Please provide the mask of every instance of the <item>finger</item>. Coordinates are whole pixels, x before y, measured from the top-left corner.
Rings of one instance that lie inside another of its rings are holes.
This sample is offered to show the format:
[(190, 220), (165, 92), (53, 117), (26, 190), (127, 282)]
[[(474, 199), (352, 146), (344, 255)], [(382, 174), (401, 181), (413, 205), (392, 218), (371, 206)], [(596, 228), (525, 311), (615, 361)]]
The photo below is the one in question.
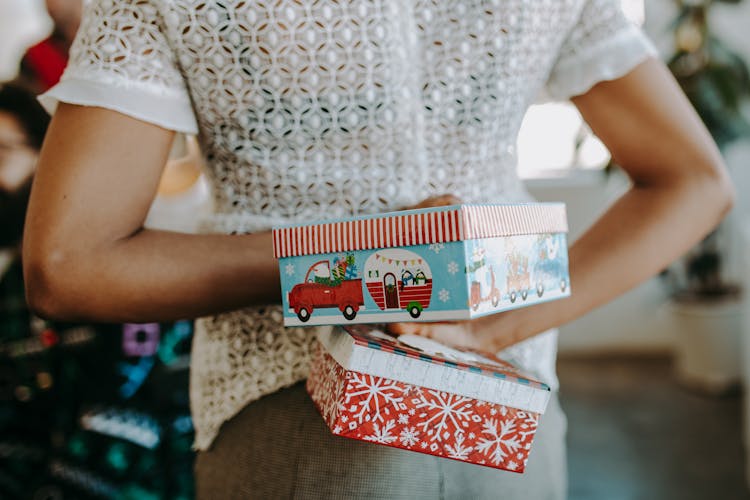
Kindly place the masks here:
[(453, 205), (462, 203), (461, 199), (454, 195), (446, 193), (428, 198), (424, 200), (418, 204), (413, 207), (416, 208), (431, 208), (443, 206)]
[(386, 328), (389, 333), (396, 335), (416, 334), (418, 335), (420, 331), (424, 329), (425, 325), (418, 323), (392, 323), (388, 324)]
[(443, 323), (441, 324), (433, 324), (430, 333), (430, 338), (445, 345), (460, 348), (477, 349), (481, 347), (478, 339), (469, 331), (464, 327), (458, 324), (449, 324)]

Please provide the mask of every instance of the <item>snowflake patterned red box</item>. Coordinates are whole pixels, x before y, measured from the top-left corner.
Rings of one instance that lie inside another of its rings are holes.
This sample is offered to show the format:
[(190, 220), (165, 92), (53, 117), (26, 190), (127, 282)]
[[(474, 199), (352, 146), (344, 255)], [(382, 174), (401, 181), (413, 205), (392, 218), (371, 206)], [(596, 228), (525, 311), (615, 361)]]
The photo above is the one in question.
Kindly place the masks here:
[(525, 469), (539, 420), (549, 400), (550, 387), (526, 377), (510, 364), (485, 354), (455, 350), (426, 338), (408, 335), (397, 339), (368, 326), (353, 325), (344, 329), (325, 330), (320, 333), (307, 384), (307, 390), (330, 429), (337, 435), (521, 473)]

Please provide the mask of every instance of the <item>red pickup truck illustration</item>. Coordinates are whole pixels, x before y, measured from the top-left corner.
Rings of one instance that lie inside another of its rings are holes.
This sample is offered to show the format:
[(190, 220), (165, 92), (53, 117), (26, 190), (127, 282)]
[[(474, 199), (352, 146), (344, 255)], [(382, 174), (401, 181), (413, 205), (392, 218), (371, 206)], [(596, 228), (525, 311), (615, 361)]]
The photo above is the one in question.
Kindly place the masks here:
[(307, 272), (304, 282), (295, 285), (289, 293), (289, 306), (302, 322), (307, 322), (315, 309), (320, 308), (338, 308), (347, 320), (353, 320), (359, 310), (364, 304), (362, 285), (362, 279), (358, 278), (350, 279), (342, 279), (341, 273), (331, 273), (329, 260), (322, 260), (312, 265)]

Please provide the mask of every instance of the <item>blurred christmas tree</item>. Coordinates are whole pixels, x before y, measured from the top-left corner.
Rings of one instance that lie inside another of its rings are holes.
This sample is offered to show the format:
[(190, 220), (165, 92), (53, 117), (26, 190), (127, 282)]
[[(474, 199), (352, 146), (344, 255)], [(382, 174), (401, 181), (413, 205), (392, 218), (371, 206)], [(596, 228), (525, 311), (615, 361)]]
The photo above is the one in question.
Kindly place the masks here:
[(0, 280), (0, 498), (33, 498), (56, 499), (78, 498), (155, 499), (167, 498), (182, 499), (192, 498), (192, 424), (189, 413), (187, 372), (192, 328), (191, 322), (138, 325), (88, 325), (52, 324), (34, 317), (26, 310), (20, 260), (15, 260)]
[[(710, 9), (718, 3), (737, 4), (742, 0), (677, 0), (679, 13), (673, 25), (676, 51), (667, 64), (721, 150), (733, 142), (750, 135), (750, 122), (747, 111), (750, 94), (750, 72), (745, 61), (712, 32), (709, 20)], [(737, 285), (726, 281), (723, 267), (726, 254), (724, 233), (726, 228), (722, 225), (689, 253), (677, 267), (673, 267), (667, 274), (676, 298), (692, 300), (720, 299), (736, 295), (740, 289)]]

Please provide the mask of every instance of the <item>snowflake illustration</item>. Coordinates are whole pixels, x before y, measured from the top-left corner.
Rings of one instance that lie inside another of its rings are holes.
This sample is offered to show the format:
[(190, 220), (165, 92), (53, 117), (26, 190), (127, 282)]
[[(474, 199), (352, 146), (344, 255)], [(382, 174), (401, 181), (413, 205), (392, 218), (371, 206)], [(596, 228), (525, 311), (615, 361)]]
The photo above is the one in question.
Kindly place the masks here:
[(402, 425), (404, 425), (408, 423), (409, 419), (408, 415), (406, 414), (400, 414), (398, 418), (398, 423)]
[(412, 385), (408, 384), (404, 384), (403, 387), (403, 392), (404, 396), (415, 395), (421, 395), (422, 393), (422, 388), (419, 386)]
[(428, 400), (422, 397), (421, 402), (416, 406), (420, 409), (426, 409), (427, 411), (419, 415), (421, 420), (418, 426), (428, 434), (432, 434), (431, 440), (442, 440), (442, 435), (444, 431), (449, 430), (450, 425), (457, 429), (467, 425), (473, 412), (471, 406), (472, 400), (468, 398), (438, 391), (430, 390), (428, 392), (434, 399)]
[[(351, 380), (355, 389), (346, 394), (346, 403), (353, 402), (350, 410), (352, 413), (351, 417), (356, 419), (361, 423), (366, 420), (374, 413), (371, 420), (385, 422), (381, 410), (385, 413), (389, 413), (389, 405), (397, 408), (404, 398), (399, 395), (402, 391), (397, 382), (382, 378), (354, 373)], [(359, 406), (359, 412), (354, 413)]]
[(437, 254), (443, 249), (444, 249), (445, 245), (442, 243), (435, 243), (429, 245), (429, 249), (433, 251)]
[(509, 461), (506, 465), (507, 469), (511, 471), (515, 471), (518, 467), (518, 465), (517, 463), (513, 461)]
[(395, 441), (398, 437), (390, 433), (396, 425), (395, 420), (389, 420), (382, 428), (376, 423), (373, 425), (374, 429), (374, 433), (370, 435), (364, 437), (365, 440), (385, 444), (389, 444)]
[(449, 262), (447, 268), (448, 274), (449, 272), (452, 276), (458, 272), (458, 264), (454, 261)]
[(470, 452), (473, 451), (473, 447), (468, 446), (464, 448), (463, 444), (465, 440), (463, 432), (460, 432), (456, 434), (455, 445), (456, 446), (446, 445), (446, 449), (449, 457), (463, 460), (467, 460)]
[(482, 437), (477, 444), (477, 450), (489, 458), (494, 464), (498, 465), (511, 453), (517, 452), (521, 446), (517, 436), (513, 436), (515, 429), (515, 422), (511, 420), (504, 421), (500, 419), (499, 424), (495, 418), (484, 422), (482, 434), (488, 434), (489, 438)]
[(445, 303), (446, 302), (450, 299), (450, 293), (449, 291), (445, 289), (441, 289), (438, 293), (439, 297), (439, 300)]
[(285, 271), (288, 276), (293, 276), (295, 272), (295, 269), (294, 264), (290, 263), (288, 263), (285, 268)]
[(538, 425), (538, 415), (533, 414), (524, 414), (524, 420), (520, 427), (519, 432), (519, 436), (522, 441), (527, 441), (528, 437), (534, 435), (537, 429)]
[(412, 446), (416, 445), (419, 441), (419, 433), (415, 427), (407, 427), (402, 430), (399, 439), (404, 446)]

